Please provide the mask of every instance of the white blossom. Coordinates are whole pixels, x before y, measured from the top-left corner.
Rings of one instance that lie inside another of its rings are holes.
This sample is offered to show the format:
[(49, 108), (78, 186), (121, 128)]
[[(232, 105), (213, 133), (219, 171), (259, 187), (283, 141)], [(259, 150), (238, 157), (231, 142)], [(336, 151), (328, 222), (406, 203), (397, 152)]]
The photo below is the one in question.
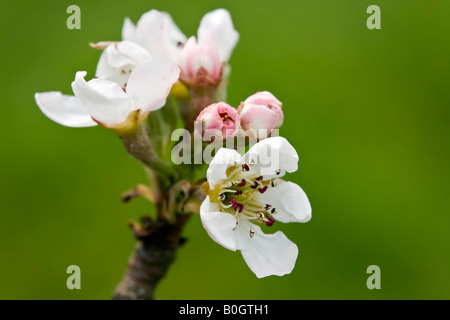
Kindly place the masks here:
[[(290, 273), (294, 267), (298, 253), (298, 247), (292, 242), (280, 231), (266, 235), (258, 224), (272, 226), (277, 220), (284, 223), (291, 222), (308, 222), (311, 217), (311, 206), (305, 193), (297, 184), (279, 179), (287, 172), (293, 172), (297, 170), (298, 156), (294, 148), (283, 137), (272, 137), (264, 140), (256, 144), (243, 156), (231, 149), (221, 148), (211, 162), (207, 172), (207, 182), (203, 188), (207, 195), (200, 209), (202, 224), (212, 239), (226, 248), (233, 251), (240, 250), (244, 259), (250, 268), (259, 278), (271, 275), (282, 275)], [(267, 159), (272, 160), (268, 164)]]

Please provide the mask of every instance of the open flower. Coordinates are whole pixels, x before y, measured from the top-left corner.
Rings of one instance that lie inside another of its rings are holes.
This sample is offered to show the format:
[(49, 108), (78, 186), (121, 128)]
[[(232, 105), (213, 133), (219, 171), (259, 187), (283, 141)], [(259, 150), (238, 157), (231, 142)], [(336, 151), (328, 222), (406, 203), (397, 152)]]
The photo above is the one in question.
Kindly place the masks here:
[(197, 118), (196, 122), (202, 124), (202, 134), (215, 130), (219, 131), (224, 139), (226, 138), (233, 137), (238, 129), (240, 128), (240, 121), (239, 116), (236, 109), (230, 106), (224, 102), (218, 102), (220, 103), (213, 104), (203, 109)]
[(211, 162), (207, 172), (207, 183), (203, 184), (203, 189), (207, 195), (200, 209), (202, 224), (211, 238), (224, 247), (232, 251), (240, 250), (244, 259), (250, 268), (259, 278), (271, 275), (283, 275), (291, 272), (297, 259), (298, 247), (292, 242), (280, 231), (270, 234), (264, 234), (259, 224), (271, 226), (277, 221), (284, 222), (308, 222), (311, 217), (311, 206), (305, 193), (297, 184), (279, 179), (286, 172), (295, 172), (298, 167), (298, 156), (294, 148), (283, 137), (272, 137), (264, 140), (256, 144), (243, 156), (231, 149), (221, 148)]
[(100, 78), (96, 78), (86, 82), (84, 78), (88, 74), (84, 71), (77, 72), (72, 87), (75, 96), (64, 95), (59, 92), (44, 92), (35, 94), (35, 99), (42, 112), (54, 121), (69, 127), (81, 127), (92, 126), (98, 123), (105, 127), (121, 130), (129, 128), (146, 117), (149, 112), (161, 108), (164, 104), (172, 86), (179, 77), (179, 68), (173, 63), (167, 60), (152, 60), (133, 69), (127, 81), (126, 90), (114, 81)]
[(278, 128), (282, 125), (284, 117), (282, 110), (282, 104), (274, 95), (266, 91), (259, 92), (247, 98), (241, 105), (238, 110), (240, 114), (242, 127), (246, 130), (254, 129), (258, 135), (259, 130), (265, 130), (268, 135), (271, 131)]

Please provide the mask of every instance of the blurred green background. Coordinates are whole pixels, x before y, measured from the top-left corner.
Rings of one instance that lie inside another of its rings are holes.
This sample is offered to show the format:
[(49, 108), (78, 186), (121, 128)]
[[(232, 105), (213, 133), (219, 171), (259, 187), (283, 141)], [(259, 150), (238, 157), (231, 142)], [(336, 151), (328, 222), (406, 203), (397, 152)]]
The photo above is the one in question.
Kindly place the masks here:
[[(275, 224), (300, 247), (299, 259), (291, 275), (256, 279), (239, 254), (226, 250), (211, 240), (202, 227), (198, 216), (191, 219), (185, 231), (188, 241), (156, 293), (156, 299), (450, 299), (449, 137), (450, 5), (448, 1), (387, 0), (219, 1), (214, 0), (194, 1), (41, 1), (2, 1), (0, 8), (1, 55), (0, 224), (0, 299), (108, 299), (123, 273), (135, 242), (126, 222), (154, 210), (145, 200), (138, 199), (128, 204), (121, 203), (119, 194), (136, 184), (147, 182), (140, 164), (125, 153), (119, 140), (113, 132), (99, 127), (80, 129), (65, 128), (46, 118), (37, 107), (33, 96), (35, 92), (58, 90), (71, 94), (70, 84), (77, 70), (87, 70), (89, 78), (93, 75), (100, 52), (88, 48), (89, 41), (118, 40), (125, 15), (136, 22), (143, 13), (153, 8), (169, 12), (186, 36), (195, 34), (201, 17), (209, 11), (223, 6), (230, 11), (240, 39), (231, 59), (232, 70), (228, 102), (235, 106), (255, 91), (270, 90), (284, 103), (285, 121), (280, 133), (292, 143), (300, 154), (300, 170), (288, 177), (303, 187), (312, 203), (313, 219), (306, 224)], [(81, 30), (68, 30), (66, 7), (75, 3), (81, 7)], [(366, 7), (375, 3), (381, 7), (381, 30), (368, 30)], [(81, 290), (68, 290), (66, 268), (73, 263), (81, 267)], [(368, 290), (366, 268), (373, 264), (381, 267), (381, 290)]]

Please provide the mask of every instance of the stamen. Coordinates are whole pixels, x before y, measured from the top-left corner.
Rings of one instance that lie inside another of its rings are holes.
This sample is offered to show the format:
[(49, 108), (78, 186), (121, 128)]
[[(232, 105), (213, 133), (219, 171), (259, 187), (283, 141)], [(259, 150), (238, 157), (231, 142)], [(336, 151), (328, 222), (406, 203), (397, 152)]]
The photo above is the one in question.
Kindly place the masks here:
[(224, 199), (225, 201), (225, 195), (226, 194), (223, 193), (219, 194), (219, 199), (223, 201)]
[(228, 205), (226, 205), (221, 202), (219, 202), (220, 206), (225, 209), (231, 208), (233, 205), (232, 204)]
[(253, 237), (255, 233), (254, 230), (250, 229), (250, 230), (249, 234), (251, 238)]
[(227, 189), (222, 189), (222, 192), (226, 193), (225, 192), (235, 193), (236, 191), (237, 190)]
[(234, 210), (235, 209), (236, 210), (237, 203), (235, 199), (233, 198), (229, 198), (228, 201), (232, 206)]
[(272, 209), (271, 208), (272, 206), (270, 204), (266, 204), (264, 208), (266, 210)]
[(265, 192), (268, 188), (267, 184), (266, 186), (262, 187), (264, 188), (259, 188), (258, 190), (261, 194)]
[(275, 172), (277, 176), (278, 175), (281, 173), (281, 169), (277, 169)]
[(275, 208), (274, 207), (271, 211), (271, 214), (276, 214), (277, 213), (277, 209)]
[(274, 224), (275, 220), (274, 218), (270, 217), (269, 217), (267, 222), (266, 220), (266, 225), (268, 226), (272, 226)]
[(248, 165), (247, 164), (243, 164), (242, 166), (242, 170), (245, 171), (249, 171), (250, 169)]
[(240, 213), (243, 211), (244, 207), (244, 205), (240, 203), (237, 203), (236, 206), (237, 208), (234, 209)]
[(278, 184), (276, 180), (272, 180), (271, 182), (271, 186), (274, 187), (278, 186), (276, 185)]
[(236, 186), (240, 187), (244, 187), (246, 184), (246, 180), (245, 179), (241, 179), (243, 180)]
[(251, 186), (252, 189), (256, 189), (259, 185), (257, 181), (255, 181)]
[(263, 178), (263, 176), (260, 176), (256, 178), (257, 181), (261, 181)]
[(244, 192), (242, 190), (238, 190), (235, 192), (235, 196), (238, 196), (242, 194)]

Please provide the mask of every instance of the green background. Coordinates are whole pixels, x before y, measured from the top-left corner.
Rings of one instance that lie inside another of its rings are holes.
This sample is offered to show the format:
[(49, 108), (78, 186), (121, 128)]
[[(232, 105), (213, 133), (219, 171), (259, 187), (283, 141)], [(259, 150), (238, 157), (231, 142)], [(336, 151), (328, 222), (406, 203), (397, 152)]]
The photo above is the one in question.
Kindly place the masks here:
[[(209, 11), (223, 6), (230, 11), (240, 39), (231, 59), (232, 70), (228, 102), (235, 106), (258, 90), (270, 90), (284, 103), (285, 122), (280, 132), (297, 149), (300, 156), (300, 170), (287, 176), (304, 188), (313, 206), (313, 219), (305, 224), (275, 224), (300, 247), (299, 259), (291, 275), (256, 279), (239, 254), (226, 250), (211, 240), (202, 227), (198, 216), (191, 219), (184, 232), (188, 240), (168, 274), (156, 291), (156, 299), (450, 299), (449, 200), (449, 111), (450, 3), (446, 1), (336, 1), (332, 0), (286, 1), (119, 1), (41, 1), (2, 1), (0, 8), (1, 55), (0, 198), (0, 299), (108, 299), (123, 273), (134, 244), (127, 222), (154, 210), (144, 199), (138, 199), (128, 204), (121, 203), (119, 194), (136, 184), (146, 182), (144, 171), (139, 163), (127, 155), (115, 133), (100, 127), (77, 129), (63, 127), (46, 118), (34, 103), (33, 92), (56, 90), (71, 94), (70, 84), (77, 70), (87, 70), (89, 78), (93, 75), (100, 52), (88, 47), (90, 41), (119, 40), (124, 17), (129, 16), (135, 23), (143, 13), (153, 8), (169, 12), (182, 31), (188, 36), (195, 34), (201, 17)], [(366, 7), (375, 3), (381, 7), (381, 30), (368, 30)], [(81, 290), (68, 290), (66, 268), (73, 263), (81, 267)], [(81, 30), (68, 30), (66, 9), (72, 3), (81, 7)], [(368, 290), (366, 268), (374, 264), (381, 267), (381, 290)]]

